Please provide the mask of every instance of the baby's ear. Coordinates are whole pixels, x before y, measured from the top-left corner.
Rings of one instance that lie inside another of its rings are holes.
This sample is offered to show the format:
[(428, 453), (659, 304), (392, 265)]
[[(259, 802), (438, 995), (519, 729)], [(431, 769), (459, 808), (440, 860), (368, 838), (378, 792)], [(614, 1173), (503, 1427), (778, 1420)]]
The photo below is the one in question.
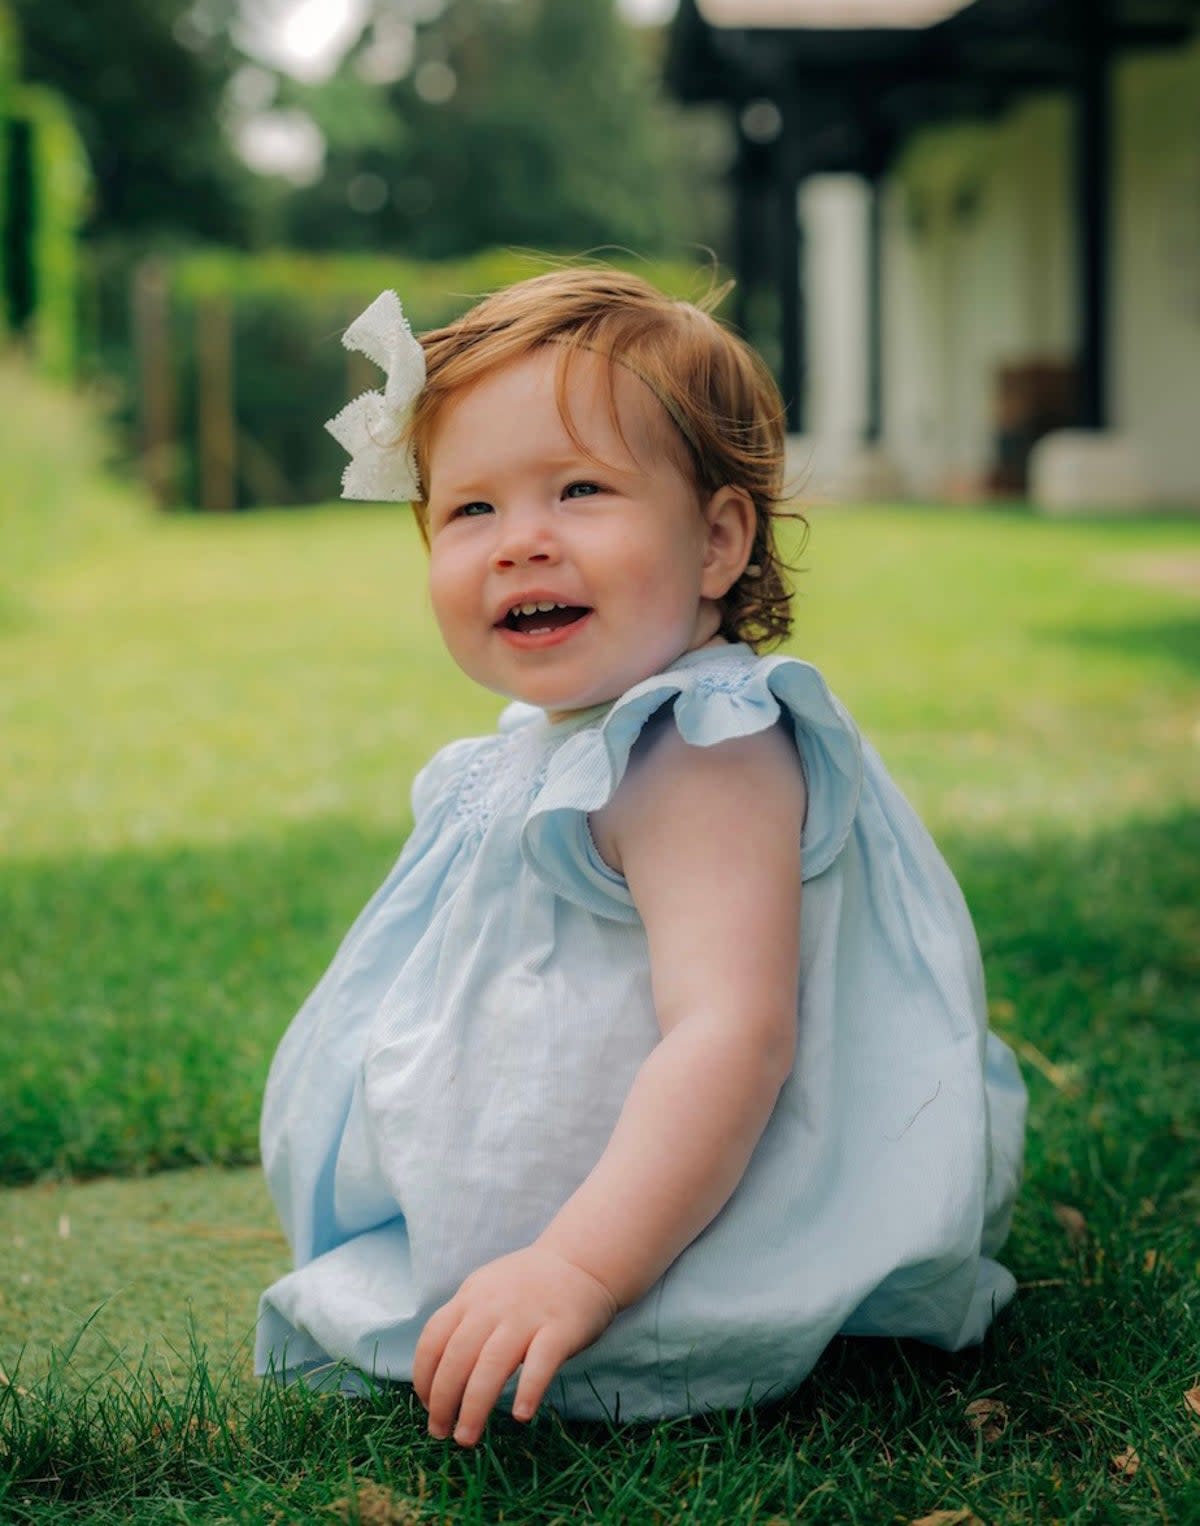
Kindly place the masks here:
[(727, 484), (713, 493), (704, 509), (704, 516), (708, 526), (708, 541), (704, 565), (701, 591), (704, 597), (718, 599), (724, 596), (743, 573), (751, 556), (757, 523), (757, 513), (751, 496), (745, 489)]

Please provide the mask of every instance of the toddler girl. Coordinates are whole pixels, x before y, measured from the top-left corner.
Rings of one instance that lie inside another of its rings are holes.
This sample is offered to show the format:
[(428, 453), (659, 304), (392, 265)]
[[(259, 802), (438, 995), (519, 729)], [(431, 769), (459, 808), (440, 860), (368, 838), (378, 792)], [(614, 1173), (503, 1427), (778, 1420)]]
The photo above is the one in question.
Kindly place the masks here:
[(414, 780), (412, 837), (281, 1043), (268, 1080), (262, 1127), (263, 1161), (297, 1264), (263, 1295), (258, 1370), (310, 1377), (338, 1363), (414, 1384), (434, 1435), (473, 1445), (502, 1393), (525, 1420), (544, 1397), (565, 1417), (653, 1418), (780, 1397), (802, 1380), (836, 1332), (918, 1337), (951, 1349), (979, 1340), (1015, 1282), (992, 1258), (1006, 1236), (1023, 1153), (1024, 1091), (1010, 1052), (989, 1033), (977, 944), (959, 888), (914, 813), (812, 665), (757, 650), (786, 636), (791, 622), (774, 540), (784, 456), (780, 398), (759, 360), (707, 313), (616, 272), (573, 269), (541, 276), (486, 299), (459, 321), (414, 341), (391, 292), (376, 300), (345, 336), (388, 370), (387, 389), (354, 402), (329, 427), (351, 452), (346, 496), (412, 499), (428, 546), (430, 602), (450, 654), (469, 676), (511, 701), (495, 734), (446, 746)]

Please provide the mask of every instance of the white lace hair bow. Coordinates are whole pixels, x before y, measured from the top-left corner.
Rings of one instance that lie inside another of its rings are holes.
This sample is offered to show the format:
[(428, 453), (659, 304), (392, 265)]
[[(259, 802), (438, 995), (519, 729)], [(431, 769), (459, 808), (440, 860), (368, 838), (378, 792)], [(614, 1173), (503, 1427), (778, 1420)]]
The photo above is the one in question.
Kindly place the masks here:
[(352, 322), (341, 338), (345, 348), (364, 354), (387, 373), (384, 391), (368, 391), (347, 405), (324, 426), (352, 457), (343, 471), (341, 496), (346, 499), (382, 501), (411, 501), (422, 496), (412, 449), (399, 447), (426, 378), (425, 355), (407, 320), (395, 291), (385, 290)]

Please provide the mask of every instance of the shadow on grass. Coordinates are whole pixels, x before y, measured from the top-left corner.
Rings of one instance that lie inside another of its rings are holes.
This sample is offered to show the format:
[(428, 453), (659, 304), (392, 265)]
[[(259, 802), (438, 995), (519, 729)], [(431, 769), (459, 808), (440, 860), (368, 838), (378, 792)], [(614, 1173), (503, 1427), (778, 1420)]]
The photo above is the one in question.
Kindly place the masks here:
[(1058, 626), (1040, 629), (1039, 635), (1049, 642), (1069, 643), (1088, 651), (1147, 660), (1158, 663), (1166, 662), (1193, 672), (1200, 669), (1200, 616), (1193, 618), (1178, 617), (1159, 621), (1118, 626)]
[(8, 862), (0, 883), (0, 1181), (20, 1182), (46, 1175), (141, 1172), (195, 1163), (242, 1164), (257, 1159), (257, 1116), (268, 1060), (287, 1023), (334, 953), (342, 936), (399, 851), (400, 843), (337, 820), (269, 839), (60, 861)]
[[(274, 1045), (361, 906), (388, 869), (399, 844), (340, 821), (328, 821), (267, 840), (62, 862), (8, 863), (0, 888), (0, 1077), (0, 1180), (15, 1182), (58, 1173), (138, 1172), (191, 1163), (252, 1162), (261, 1089)], [(1020, 849), (973, 837), (943, 843), (967, 893), (983, 943), (996, 1026), (1020, 1047), (1033, 1090), (1030, 1164), (1064, 1194), (1101, 1159), (1130, 1192), (1155, 1195), (1160, 1172), (1173, 1181), (1184, 1141), (1197, 1121), (1196, 1055), (1200, 936), (1194, 867), (1200, 860), (1200, 813), (1182, 813), (1082, 840), (1050, 839)]]

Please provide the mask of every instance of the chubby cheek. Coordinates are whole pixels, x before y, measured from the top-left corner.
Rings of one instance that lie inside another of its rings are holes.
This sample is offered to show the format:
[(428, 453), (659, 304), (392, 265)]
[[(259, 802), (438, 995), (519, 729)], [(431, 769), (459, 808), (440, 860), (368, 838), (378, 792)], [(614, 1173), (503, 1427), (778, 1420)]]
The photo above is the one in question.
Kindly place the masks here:
[(698, 614), (700, 600), (698, 559), (692, 545), (676, 544), (656, 549), (658, 554), (635, 559), (627, 565), (623, 574), (623, 596), (630, 605), (650, 615), (652, 626), (690, 625)]
[(482, 617), (476, 584), (452, 563), (433, 554), (430, 561), (428, 591), (433, 613), (447, 648), (457, 657), (464, 647), (468, 648)]

